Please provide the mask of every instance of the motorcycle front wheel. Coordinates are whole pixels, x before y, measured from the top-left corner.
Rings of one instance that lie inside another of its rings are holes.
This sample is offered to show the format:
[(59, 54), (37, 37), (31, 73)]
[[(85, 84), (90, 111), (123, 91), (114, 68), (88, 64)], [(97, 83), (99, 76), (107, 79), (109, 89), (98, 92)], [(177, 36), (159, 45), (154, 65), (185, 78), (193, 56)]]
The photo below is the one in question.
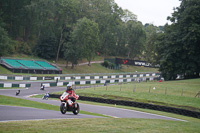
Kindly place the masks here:
[(67, 112), (67, 108), (66, 108), (64, 103), (61, 103), (60, 108), (61, 113), (64, 114)]

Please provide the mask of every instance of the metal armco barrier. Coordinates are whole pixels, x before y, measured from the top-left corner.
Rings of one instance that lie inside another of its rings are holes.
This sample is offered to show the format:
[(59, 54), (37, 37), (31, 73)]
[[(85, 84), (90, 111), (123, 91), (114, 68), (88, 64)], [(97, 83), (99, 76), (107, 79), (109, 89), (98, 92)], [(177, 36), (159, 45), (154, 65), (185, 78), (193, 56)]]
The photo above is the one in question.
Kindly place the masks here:
[(31, 84), (27, 84), (21, 83), (22, 84), (12, 83), (0, 83), (0, 87), (6, 87), (4, 88), (8, 87), (6, 88), (18, 87), (16, 88), (20, 87), (19, 88), (31, 87)]
[[(200, 119), (200, 112), (193, 111), (182, 109), (170, 107), (165, 106), (155, 105), (144, 103), (137, 102), (131, 101), (114, 100), (110, 99), (97, 98), (91, 97), (79, 96), (79, 100), (88, 101), (96, 102), (100, 103), (115, 104), (119, 105), (130, 106), (140, 108), (156, 110), (166, 112), (173, 113), (186, 116), (192, 117)], [(60, 98), (61, 95), (51, 94), (50, 93), (50, 97), (53, 98)]]

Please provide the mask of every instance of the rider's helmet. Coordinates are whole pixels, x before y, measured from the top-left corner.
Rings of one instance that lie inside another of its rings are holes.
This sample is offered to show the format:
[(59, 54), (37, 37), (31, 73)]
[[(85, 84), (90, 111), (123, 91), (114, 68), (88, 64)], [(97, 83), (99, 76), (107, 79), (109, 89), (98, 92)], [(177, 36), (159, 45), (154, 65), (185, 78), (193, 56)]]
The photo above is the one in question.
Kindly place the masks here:
[(72, 88), (71, 84), (67, 84), (67, 91), (72, 90)]

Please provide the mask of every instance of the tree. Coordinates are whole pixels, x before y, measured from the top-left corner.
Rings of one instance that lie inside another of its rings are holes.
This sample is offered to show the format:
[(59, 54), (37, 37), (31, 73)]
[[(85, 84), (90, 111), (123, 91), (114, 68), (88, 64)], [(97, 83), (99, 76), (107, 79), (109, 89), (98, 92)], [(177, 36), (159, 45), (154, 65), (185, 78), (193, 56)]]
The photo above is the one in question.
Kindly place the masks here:
[(166, 25), (165, 28), (165, 33), (164, 42), (163, 46), (160, 46), (160, 50), (163, 50), (161, 55), (160, 53), (161, 58), (160, 63), (161, 66), (160, 69), (164, 76), (168, 79), (175, 79), (177, 75), (177, 74), (181, 74), (185, 76), (185, 78), (190, 78), (199, 77), (200, 69), (200, 36), (200, 18), (198, 14), (200, 14), (200, 1), (198, 0), (182, 0), (180, 7), (176, 8), (176, 9), (172, 15), (172, 17), (168, 17), (169, 21), (170, 19), (172, 23), (171, 25)]
[(163, 34), (160, 29), (160, 28), (157, 27), (151, 24), (145, 24), (146, 37), (145, 48), (144, 52), (144, 56), (146, 60), (147, 61), (153, 64), (157, 64), (157, 58), (158, 54), (156, 48), (159, 42), (159, 37), (162, 33)]
[(73, 42), (75, 45), (82, 46), (78, 49), (82, 48), (83, 51), (82, 52), (83, 57), (85, 57), (88, 61), (89, 62), (88, 64), (89, 66), (92, 59), (93, 59), (96, 54), (98, 46), (99, 46), (99, 33), (98, 24), (93, 21), (90, 20), (84, 17), (83, 19), (78, 20), (78, 21), (72, 34), (73, 36)]
[(2, 27), (3, 24), (0, 19), (0, 56), (4, 56), (8, 54), (11, 49), (10, 42), (11, 42), (10, 38), (9, 38), (6, 30)]
[(72, 69), (73, 69), (75, 65), (79, 64), (78, 63), (78, 60), (82, 58), (82, 52), (78, 45), (71, 43), (73, 42), (68, 42), (66, 43), (65, 41), (64, 46), (64, 50), (65, 48), (64, 54), (64, 58), (66, 61), (68, 65), (68, 62), (71, 62), (72, 64), (71, 70)]
[(47, 33), (43, 35), (41, 35), (35, 48), (35, 51), (38, 56), (46, 59), (51, 59), (56, 57), (56, 53), (55, 51), (57, 42), (57, 38), (56, 38), (55, 34), (52, 33), (52, 32), (48, 32), (50, 33)]
[(25, 9), (24, 7), (28, 4), (30, 4), (30, 1), (24, 0), (17, 1), (9, 0), (1, 0), (0, 3), (1, 15), (5, 23), (7, 24), (5, 28), (10, 36), (10, 37), (15, 39), (21, 35), (23, 36), (25, 34), (24, 25), (25, 20), (28, 18), (27, 16), (25, 17), (26, 14)]
[(128, 58), (135, 58), (137, 56), (141, 55), (142, 52), (144, 48), (144, 44), (146, 36), (145, 32), (143, 28), (143, 25), (139, 22), (132, 21), (128, 21), (126, 25), (126, 35), (128, 51)]
[(56, 62), (58, 61), (59, 55), (62, 48), (63, 43), (66, 41), (69, 36), (70, 29), (72, 29), (72, 27), (75, 22), (77, 18), (77, 16), (78, 10), (76, 1), (70, 0), (63, 0), (61, 1), (57, 1), (57, 5), (56, 10), (57, 8), (56, 19), (57, 19), (56, 26), (55, 28), (58, 29), (58, 35), (59, 39), (57, 53), (56, 58)]
[(109, 55), (116, 55), (116, 51), (117, 37), (116, 38), (117, 30), (117, 26), (120, 24), (121, 20), (120, 16), (122, 16), (122, 9), (118, 7), (114, 0), (82, 0), (81, 2), (82, 6), (80, 7), (81, 11), (80, 14), (97, 23), (98, 23), (99, 31), (99, 35), (100, 45), (98, 51), (99, 52), (103, 54), (104, 56)]
[(131, 21), (137, 21), (137, 16), (130, 11), (126, 9), (122, 11), (124, 12), (123, 13), (122, 20), (126, 22)]
[(128, 50), (129, 49), (125, 46), (127, 45), (126, 40), (126, 31), (127, 33), (126, 28), (126, 24), (122, 22), (120, 23), (119, 24), (116, 29), (117, 30), (116, 37), (117, 38), (116, 41), (116, 50), (115, 48), (116, 52), (116, 55), (124, 57), (127, 56)]

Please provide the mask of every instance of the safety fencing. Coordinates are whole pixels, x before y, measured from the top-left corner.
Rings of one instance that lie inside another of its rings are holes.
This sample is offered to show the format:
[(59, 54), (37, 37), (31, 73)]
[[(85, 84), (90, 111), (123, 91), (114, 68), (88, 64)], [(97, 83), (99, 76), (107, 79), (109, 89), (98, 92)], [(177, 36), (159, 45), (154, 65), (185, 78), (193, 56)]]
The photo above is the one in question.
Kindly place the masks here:
[(91, 80), (68, 80), (68, 82), (59, 82), (45, 83), (41, 83), (47, 87), (62, 86), (64, 86), (68, 84), (75, 85), (83, 85), (92, 84), (90, 85), (95, 84), (99, 84), (112, 83), (110, 84), (117, 83), (123, 83), (134, 82), (134, 81), (138, 82), (150, 80), (151, 82), (151, 80), (155, 80), (158, 78), (156, 77), (147, 77), (149, 78), (145, 77), (141, 78), (142, 77), (138, 78), (137, 77), (135, 78), (130, 78), (114, 79), (105, 79), (93, 80), (95, 79)]
[[(119, 105), (128, 106), (140, 108), (149, 109), (160, 111), (172, 113), (182, 115), (196, 118), (200, 119), (200, 112), (192, 111), (184, 109), (177, 108), (164, 106), (150, 104), (146, 103), (142, 103), (138, 102), (130, 101), (117, 100), (107, 99), (91, 97), (80, 96), (79, 99), (79, 100), (88, 101), (96, 102), (101, 103), (111, 104), (115, 105), (113, 104)], [(53, 98), (59, 98), (60, 96), (61, 95), (51, 94), (50, 93), (50, 97)]]
[[(48, 76), (49, 80), (53, 80), (56, 82), (49, 82), (45, 79), (48, 77), (23, 77), (19, 76), (13, 77), (11, 77), (15, 79), (12, 80), (46, 80), (46, 82), (42, 83), (46, 87), (64, 86), (70, 83), (72, 85), (87, 85), (91, 84), (91, 85), (95, 84), (99, 84), (112, 83), (110, 84), (117, 83), (125, 83), (132, 82), (137, 81), (135, 82), (147, 81), (158, 80), (159, 78), (159, 73), (154, 73), (150, 74), (137, 74), (123, 75), (119, 75), (101, 76), (80, 76), (62, 77), (49, 77)], [(27, 85), (22, 84), (8, 83), (0, 83), (0, 87), (29, 87), (32, 85), (30, 84), (25, 84)], [(5, 79), (10, 79), (12, 78), (10, 77), (4, 76), (0, 76), (0, 79), (7, 80)], [(62, 79), (66, 80), (68, 82), (63, 82)]]
[(113, 74), (109, 73), (104, 75), (101, 74), (89, 75), (77, 75), (61, 76), (44, 76), (40, 77), (34, 76), (22, 76), (4, 75), (0, 75), (0, 80), (33, 80), (31, 81), (38, 80), (79, 80), (96, 79), (94, 80), (101, 79), (113, 79), (120, 78), (118, 79), (123, 78), (137, 78), (135, 77), (139, 78), (148, 77), (146, 78), (151, 77), (159, 77), (160, 75), (160, 73), (129, 73), (117, 74)]
[(22, 84), (10, 83), (0, 83), (0, 87), (10, 88), (14, 87), (19, 88), (31, 87), (31, 84), (26, 84), (20, 83)]

